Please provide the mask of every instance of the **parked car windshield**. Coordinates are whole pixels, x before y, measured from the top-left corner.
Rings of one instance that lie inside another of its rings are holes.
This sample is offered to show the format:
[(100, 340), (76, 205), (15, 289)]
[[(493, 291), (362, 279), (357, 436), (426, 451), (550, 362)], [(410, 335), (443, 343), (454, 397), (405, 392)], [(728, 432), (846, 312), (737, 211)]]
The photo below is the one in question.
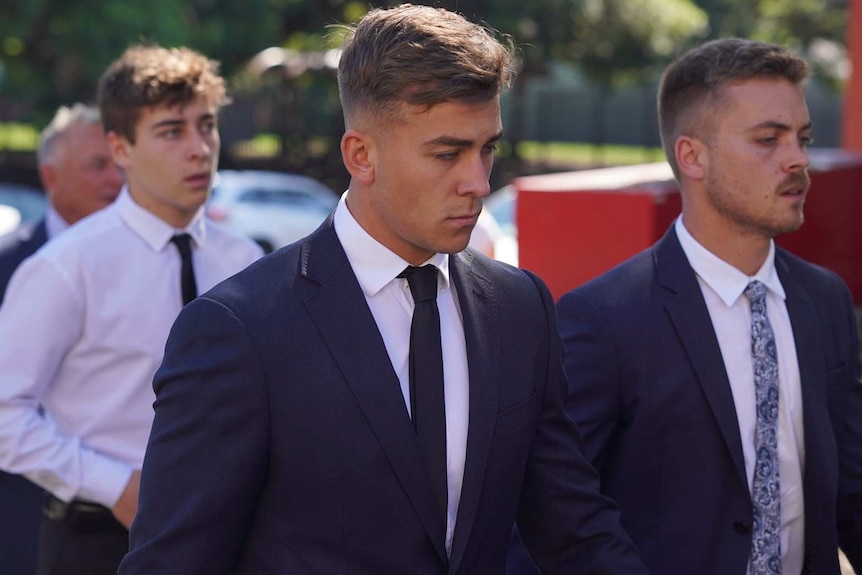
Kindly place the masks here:
[(256, 241), (268, 252), (298, 240), (315, 230), (338, 203), (338, 196), (324, 184), (312, 178), (296, 174), (257, 170), (239, 171), (226, 170), (218, 173), (207, 212), (211, 218), (234, 232), (245, 235)]

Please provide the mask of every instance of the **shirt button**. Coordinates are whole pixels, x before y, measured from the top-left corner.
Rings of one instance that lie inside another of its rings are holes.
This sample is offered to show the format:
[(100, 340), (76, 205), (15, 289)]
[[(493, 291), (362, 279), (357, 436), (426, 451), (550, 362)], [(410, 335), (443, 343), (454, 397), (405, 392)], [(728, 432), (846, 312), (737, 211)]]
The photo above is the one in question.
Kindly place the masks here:
[(733, 523), (733, 527), (736, 532), (740, 534), (746, 535), (750, 533), (751, 528), (748, 522), (744, 521), (738, 521)]

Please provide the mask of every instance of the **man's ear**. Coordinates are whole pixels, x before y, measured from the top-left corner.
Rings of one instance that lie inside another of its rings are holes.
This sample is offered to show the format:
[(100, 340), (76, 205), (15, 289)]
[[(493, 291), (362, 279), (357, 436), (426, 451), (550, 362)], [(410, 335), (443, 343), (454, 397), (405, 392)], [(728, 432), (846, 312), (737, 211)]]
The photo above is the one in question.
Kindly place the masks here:
[(133, 146), (127, 138), (113, 131), (108, 131), (106, 136), (110, 152), (113, 160), (116, 165), (125, 170), (131, 166), (131, 150)]
[(49, 198), (54, 191), (58, 181), (58, 172), (54, 166), (49, 164), (44, 164), (38, 167), (39, 176), (43, 187)]
[(681, 174), (687, 178), (694, 180), (702, 180), (705, 176), (709, 158), (707, 145), (696, 137), (683, 135), (678, 137), (675, 144), (674, 151), (677, 165)]
[(346, 131), (341, 140), (341, 151), (344, 165), (352, 178), (365, 185), (373, 184), (375, 177), (375, 167), (374, 163), (375, 153), (375, 142), (369, 134), (355, 129), (351, 129)]

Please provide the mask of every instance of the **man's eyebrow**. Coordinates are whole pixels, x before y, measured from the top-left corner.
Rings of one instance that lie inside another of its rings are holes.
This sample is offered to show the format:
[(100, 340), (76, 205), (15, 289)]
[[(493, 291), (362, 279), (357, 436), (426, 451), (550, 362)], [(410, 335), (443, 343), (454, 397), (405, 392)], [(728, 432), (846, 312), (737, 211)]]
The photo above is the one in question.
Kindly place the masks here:
[[(754, 130), (770, 128), (768, 129), (775, 129), (783, 131), (793, 131), (793, 127), (785, 123), (772, 120), (768, 120), (757, 124), (750, 129)], [(800, 127), (798, 131), (803, 131), (811, 129), (813, 124), (812, 124), (811, 120), (801, 127)]]
[(149, 129), (154, 130), (164, 127), (172, 127), (181, 126), (185, 124), (185, 120), (178, 118), (167, 118), (169, 119), (162, 120), (151, 125)]
[[(167, 118), (156, 123), (150, 126), (150, 130), (156, 130), (165, 127), (180, 127), (186, 124), (187, 120), (184, 118), (176, 117), (174, 118)], [(210, 121), (215, 119), (216, 115), (212, 113), (204, 113), (193, 121), (197, 124), (201, 122)]]
[(491, 137), (486, 143), (488, 144), (492, 144), (497, 142), (501, 140), (503, 136), (503, 131), (501, 131)]
[[(428, 147), (439, 146), (446, 146), (464, 148), (473, 146), (475, 142), (473, 140), (458, 138), (450, 136), (441, 136), (432, 140), (425, 142), (424, 146)], [(502, 138), (503, 132), (501, 131), (490, 138), (484, 145), (497, 142)]]

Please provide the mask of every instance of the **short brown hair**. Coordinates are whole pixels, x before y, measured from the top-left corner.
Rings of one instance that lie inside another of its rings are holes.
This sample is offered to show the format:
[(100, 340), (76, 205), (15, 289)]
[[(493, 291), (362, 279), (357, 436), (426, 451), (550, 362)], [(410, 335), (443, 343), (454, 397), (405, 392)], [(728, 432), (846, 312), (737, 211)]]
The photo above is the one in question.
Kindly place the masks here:
[(808, 76), (809, 66), (803, 59), (778, 45), (737, 38), (725, 38), (706, 43), (688, 52), (670, 65), (663, 74), (658, 92), (658, 111), (662, 142), (666, 156), (678, 179), (679, 171), (675, 156), (675, 142), (680, 135), (700, 136), (710, 112), (697, 110), (701, 104), (715, 100), (724, 86), (730, 83), (757, 78), (769, 78), (784, 79), (795, 85), (803, 83)]
[(391, 9), (375, 9), (366, 14), (355, 27), (348, 28), (348, 35), (343, 44), (338, 71), (339, 93), (347, 127), (358, 113), (367, 112), (374, 114), (393, 111), (399, 102), (429, 107), (448, 101), (482, 102), (491, 100), (511, 84), (515, 73), (514, 47), (508, 36), (498, 39), (494, 31), (470, 22), (460, 15), (443, 9), (404, 4)]
[(201, 96), (219, 106), (227, 104), (225, 81), (218, 73), (219, 63), (187, 48), (165, 48), (155, 45), (135, 45), (130, 47), (115, 61), (110, 65), (100, 79), (98, 99), (105, 130), (115, 132), (123, 136), (131, 143), (135, 143), (135, 129), (142, 108), (165, 104), (171, 106), (185, 104)]

